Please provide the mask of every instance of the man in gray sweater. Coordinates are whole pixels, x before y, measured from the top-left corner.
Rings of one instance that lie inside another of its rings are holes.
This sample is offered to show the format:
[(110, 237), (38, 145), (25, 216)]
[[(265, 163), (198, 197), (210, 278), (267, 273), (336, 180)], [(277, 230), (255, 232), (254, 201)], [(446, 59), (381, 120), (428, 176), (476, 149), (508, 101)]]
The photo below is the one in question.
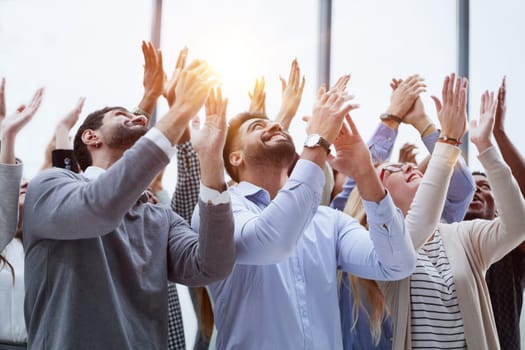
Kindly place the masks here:
[[(205, 62), (195, 61), (183, 71), (176, 87), (176, 102), (163, 118), (150, 130), (146, 128), (147, 118), (135, 115), (120, 107), (104, 108), (88, 116), (75, 137), (75, 155), (85, 174), (81, 175), (62, 169), (49, 169), (36, 176), (29, 185), (25, 203), (24, 228), (24, 245), (26, 253), (26, 286), (25, 315), (28, 332), (28, 349), (165, 349), (167, 345), (167, 280), (192, 286), (204, 285), (225, 278), (230, 272), (234, 262), (233, 221), (229, 196), (226, 191), (221, 153), (226, 131), (225, 102), (210, 91), (210, 70)], [(206, 122), (201, 130), (197, 131), (194, 146), (199, 153), (201, 168), (201, 190), (199, 204), (201, 218), (199, 233), (195, 233), (180, 216), (173, 213), (170, 208), (143, 203), (140, 196), (158, 172), (166, 166), (183, 131), (208, 97)]]

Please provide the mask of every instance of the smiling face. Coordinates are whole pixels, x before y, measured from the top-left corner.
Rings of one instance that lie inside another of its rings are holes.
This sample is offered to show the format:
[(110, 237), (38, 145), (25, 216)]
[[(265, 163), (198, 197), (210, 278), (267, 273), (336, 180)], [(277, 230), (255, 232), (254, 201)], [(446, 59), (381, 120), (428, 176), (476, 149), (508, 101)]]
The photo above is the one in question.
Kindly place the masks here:
[(266, 165), (273, 167), (282, 167), (286, 170), (291, 165), (295, 157), (295, 147), (291, 136), (286, 132), (282, 128), (278, 122), (274, 122), (263, 116), (253, 115), (240, 115), (231, 121), (225, 148), (224, 156), (228, 171), (231, 177), (236, 181), (240, 181), (237, 175), (239, 167), (258, 167)]
[(404, 216), (406, 216), (420, 183), (423, 173), (417, 169), (416, 165), (411, 163), (386, 163), (381, 165), (377, 168), (377, 172), (384, 186), (390, 194), (396, 206), (402, 211)]
[(136, 115), (122, 108), (118, 108), (107, 112), (104, 116), (103, 120), (103, 124), (99, 129), (104, 143), (110, 148), (119, 149), (127, 149), (133, 145), (137, 140), (147, 132), (147, 118), (142, 115)]
[(497, 215), (494, 198), (492, 192), (491, 187), (486, 176), (478, 174), (473, 175), (476, 186), (476, 190), (472, 200), (465, 216), (465, 220), (481, 219), (485, 219), (490, 220), (494, 219)]

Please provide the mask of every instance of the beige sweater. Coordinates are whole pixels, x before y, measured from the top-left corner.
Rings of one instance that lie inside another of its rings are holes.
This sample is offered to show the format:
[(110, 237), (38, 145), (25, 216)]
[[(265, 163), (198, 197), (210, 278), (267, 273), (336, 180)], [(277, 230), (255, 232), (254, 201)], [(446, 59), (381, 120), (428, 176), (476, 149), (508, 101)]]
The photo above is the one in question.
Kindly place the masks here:
[[(487, 173), (495, 198), (496, 206), (499, 211), (499, 218), (491, 221), (483, 220), (465, 221), (453, 224), (440, 224), (439, 221), (453, 167), (459, 155), (459, 149), (444, 143), (438, 143), (435, 148), (430, 163), (405, 220), (407, 229), (411, 236), (416, 249), (420, 248), (437, 227), (440, 232), (445, 250), (454, 274), (459, 307), (463, 318), (466, 342), (469, 349), (500, 349), (488, 291), (484, 277), (486, 271), (491, 264), (497, 261), (522, 242), (525, 238), (525, 204), (518, 187), (508, 167), (502, 160), (495, 148), (488, 149), (478, 156)], [(394, 326), (394, 349), (411, 349), (411, 335), (410, 278), (393, 282), (379, 282), (392, 315)]]

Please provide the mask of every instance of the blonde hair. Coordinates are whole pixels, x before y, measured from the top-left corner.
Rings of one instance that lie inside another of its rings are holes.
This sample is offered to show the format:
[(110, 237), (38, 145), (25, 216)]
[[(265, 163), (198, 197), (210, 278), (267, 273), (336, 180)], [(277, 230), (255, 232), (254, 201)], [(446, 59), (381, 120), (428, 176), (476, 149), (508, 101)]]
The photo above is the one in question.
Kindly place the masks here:
[[(390, 313), (385, 303), (384, 297), (376, 281), (362, 278), (348, 274), (349, 282), (350, 280), (353, 296), (353, 309), (352, 313), (353, 327), (357, 324), (360, 309), (364, 310), (370, 321), (370, 330), (374, 345), (378, 345), (380, 340), (383, 320)], [(365, 211), (360, 194), (356, 186), (351, 193), (344, 208), (344, 212), (357, 219), (364, 227), (368, 228)], [(366, 300), (366, 304), (362, 302)]]

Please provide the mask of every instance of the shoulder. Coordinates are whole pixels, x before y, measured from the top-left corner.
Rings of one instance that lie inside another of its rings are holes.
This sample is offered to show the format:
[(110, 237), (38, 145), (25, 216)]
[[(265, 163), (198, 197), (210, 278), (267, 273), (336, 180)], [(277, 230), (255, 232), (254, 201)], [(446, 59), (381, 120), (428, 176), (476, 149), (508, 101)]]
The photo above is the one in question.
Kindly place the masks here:
[(65, 169), (56, 167), (52, 167), (44, 170), (35, 175), (29, 183), (41, 183), (47, 181), (51, 179), (58, 179), (62, 178), (67, 179), (87, 180), (83, 175), (75, 173), (70, 170)]

